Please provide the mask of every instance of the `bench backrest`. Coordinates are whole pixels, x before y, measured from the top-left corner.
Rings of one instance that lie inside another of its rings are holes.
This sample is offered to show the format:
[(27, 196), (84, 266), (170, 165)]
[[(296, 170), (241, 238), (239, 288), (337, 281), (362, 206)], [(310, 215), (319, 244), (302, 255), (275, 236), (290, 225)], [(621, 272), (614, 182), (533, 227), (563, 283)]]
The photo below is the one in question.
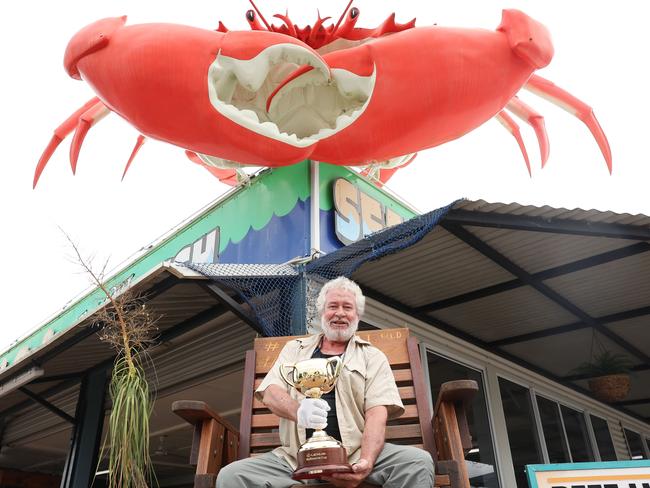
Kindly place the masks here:
[[(431, 411), (421, 363), (417, 339), (410, 337), (408, 328), (366, 331), (358, 332), (359, 336), (384, 352), (387, 357), (394, 375), (406, 412), (399, 418), (388, 422), (385, 439), (393, 443), (413, 445), (426, 449), (437, 460), (431, 422)], [(254, 397), (254, 391), (275, 362), (284, 344), (295, 337), (277, 337), (259, 338), (255, 340), (254, 349), (246, 353), (240, 431), (239, 459), (246, 458), (252, 455), (268, 451), (280, 445), (278, 429), (279, 419)]]

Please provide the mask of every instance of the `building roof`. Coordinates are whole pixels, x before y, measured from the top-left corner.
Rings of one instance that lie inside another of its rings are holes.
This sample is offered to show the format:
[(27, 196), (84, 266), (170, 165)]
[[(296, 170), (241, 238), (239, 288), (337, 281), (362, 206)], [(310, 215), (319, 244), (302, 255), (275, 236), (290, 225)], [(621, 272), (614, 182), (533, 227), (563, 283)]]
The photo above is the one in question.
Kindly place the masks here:
[[(572, 374), (572, 370), (603, 349), (626, 355), (634, 365), (630, 398), (615, 405), (646, 421), (650, 419), (650, 247), (650, 217), (579, 209), (572, 210), (479, 201), (458, 201), (433, 229), (412, 246), (361, 265), (352, 275), (369, 296), (430, 324), (560, 382), (584, 391), (588, 381), (583, 376)], [(392, 227), (383, 232), (387, 234), (399, 231)]]
[[(650, 217), (589, 210), (573, 210), (461, 200), (450, 207), (414, 218), (316, 260), (319, 265), (366, 251), (368, 257), (353, 268), (352, 276), (372, 298), (575, 389), (585, 391), (586, 379), (570, 372), (602, 348), (627, 355), (634, 365), (631, 396), (615, 406), (648, 423), (650, 416), (650, 252)], [(163, 318), (159, 322), (162, 344), (228, 313), (246, 321), (249, 310), (217, 287), (206, 285), (206, 277), (184, 266), (164, 263), (129, 285), (147, 292), (147, 300)], [(6, 387), (18, 372), (28, 373), (34, 368), (43, 368), (44, 376), (30, 383), (29, 390), (46, 398), (76, 383), (82, 371), (113, 359), (113, 352), (96, 337), (91, 312), (0, 373), (0, 384)], [(19, 390), (0, 396), (0, 413), (12, 412), (26, 400)], [(394, 236), (418, 228), (418, 239), (405, 240), (382, 255), (378, 250), (382, 243), (395, 244)], [(257, 267), (256, 275), (278, 274), (278, 266)], [(215, 270), (241, 272), (240, 266), (216, 265)]]

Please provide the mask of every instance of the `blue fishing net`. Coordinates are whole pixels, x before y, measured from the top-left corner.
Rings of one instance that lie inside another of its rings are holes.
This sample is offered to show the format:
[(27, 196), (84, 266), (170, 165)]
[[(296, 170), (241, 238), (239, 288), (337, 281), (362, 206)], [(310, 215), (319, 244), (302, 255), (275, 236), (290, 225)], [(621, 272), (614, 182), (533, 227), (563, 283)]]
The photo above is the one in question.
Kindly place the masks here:
[(315, 306), (316, 298), (324, 282), (339, 276), (354, 278), (353, 273), (365, 263), (378, 260), (414, 245), (430, 232), (455, 204), (450, 205), (413, 218), (403, 223), (380, 231), (333, 252), (302, 264), (206, 264), (186, 262), (184, 265), (208, 277), (224, 289), (228, 290), (243, 304), (263, 336), (280, 336), (306, 333), (309, 324), (317, 320)]

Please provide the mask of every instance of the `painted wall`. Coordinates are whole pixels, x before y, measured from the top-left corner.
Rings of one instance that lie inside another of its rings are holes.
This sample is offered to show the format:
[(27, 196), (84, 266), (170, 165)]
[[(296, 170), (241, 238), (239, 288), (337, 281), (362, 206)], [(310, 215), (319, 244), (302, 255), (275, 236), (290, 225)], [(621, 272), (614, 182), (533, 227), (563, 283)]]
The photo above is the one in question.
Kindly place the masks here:
[[(116, 292), (136, 281), (164, 261), (171, 260), (216, 263), (277, 264), (310, 254), (310, 185), (309, 160), (296, 165), (263, 171), (246, 185), (216, 202), (189, 223), (173, 231), (160, 242), (131, 262), (107, 281), (110, 290)], [(345, 167), (320, 164), (320, 184), (321, 250), (330, 252), (345, 245), (337, 235), (337, 221), (348, 241), (355, 235), (360, 238), (370, 231), (382, 228), (376, 221), (378, 215), (385, 214), (387, 208), (395, 222), (412, 217), (415, 213), (397, 200)], [(0, 355), (0, 373), (26, 358), (57, 336), (71, 328), (105, 303), (105, 298), (99, 290), (93, 290), (65, 309), (25, 339)], [(336, 181), (342, 179), (338, 185), (345, 187), (346, 203), (338, 213), (332, 193)]]

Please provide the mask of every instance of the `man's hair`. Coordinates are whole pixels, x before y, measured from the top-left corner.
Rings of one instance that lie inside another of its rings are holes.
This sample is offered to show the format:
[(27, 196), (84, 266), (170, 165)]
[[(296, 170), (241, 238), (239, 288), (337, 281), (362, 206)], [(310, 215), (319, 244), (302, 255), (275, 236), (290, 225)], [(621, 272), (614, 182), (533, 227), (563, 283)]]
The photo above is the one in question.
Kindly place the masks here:
[(320, 291), (316, 301), (317, 310), (320, 317), (323, 314), (326, 300), (327, 293), (332, 290), (342, 290), (352, 292), (355, 297), (356, 310), (359, 318), (363, 315), (365, 308), (365, 298), (359, 286), (353, 281), (343, 276), (339, 276), (325, 284)]

